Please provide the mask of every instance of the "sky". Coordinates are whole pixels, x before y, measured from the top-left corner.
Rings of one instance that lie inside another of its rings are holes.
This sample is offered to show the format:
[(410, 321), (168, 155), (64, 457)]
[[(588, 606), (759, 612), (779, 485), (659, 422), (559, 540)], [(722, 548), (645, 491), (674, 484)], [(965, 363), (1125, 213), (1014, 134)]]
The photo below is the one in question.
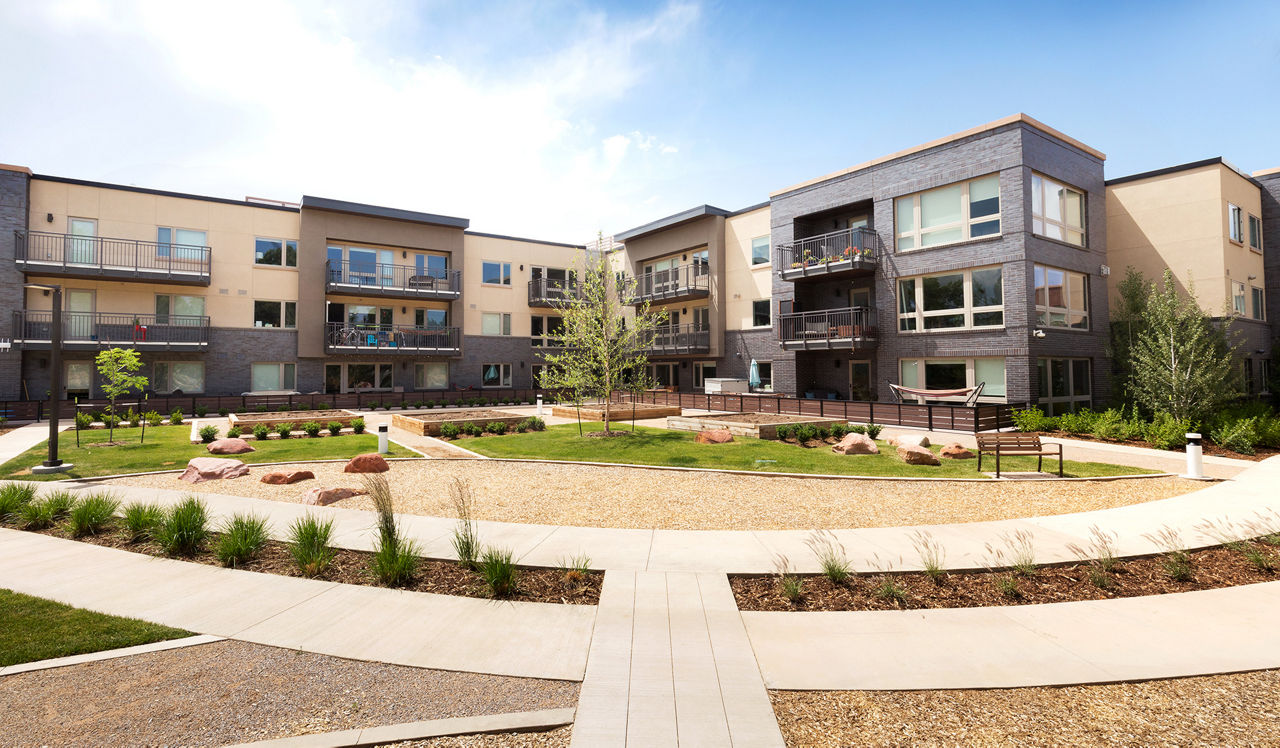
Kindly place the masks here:
[(466, 217), (477, 231), (581, 243), (705, 203), (733, 210), (766, 201), (771, 191), (1022, 111), (1107, 154), (1108, 178), (1221, 155), (1247, 172), (1280, 165), (1280, 2), (830, 3), (672, 1), (656, 3), (317, 1), (109, 2), (102, 0), (0, 1), (5, 54), (0, 70), (0, 160), (46, 174), (233, 198), (252, 196), (298, 202), (304, 194)]

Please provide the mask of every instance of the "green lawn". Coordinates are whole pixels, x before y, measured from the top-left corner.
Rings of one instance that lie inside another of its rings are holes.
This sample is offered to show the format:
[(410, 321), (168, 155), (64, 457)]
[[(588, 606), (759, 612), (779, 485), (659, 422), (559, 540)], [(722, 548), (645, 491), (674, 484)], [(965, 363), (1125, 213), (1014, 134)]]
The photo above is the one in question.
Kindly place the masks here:
[[(829, 447), (809, 449), (774, 441), (740, 437), (731, 443), (718, 445), (696, 444), (693, 433), (638, 426), (634, 435), (611, 438), (581, 438), (576, 423), (550, 427), (546, 431), (495, 437), (491, 436), (464, 440), (459, 445), (490, 457), (524, 458), (781, 472), (913, 477), (985, 478), (976, 469), (976, 460), (943, 460), (939, 467), (908, 465), (898, 460), (893, 449), (879, 441), (880, 455), (841, 456), (833, 453)], [(1069, 477), (1092, 477), (1156, 472), (1133, 467), (1066, 460), (1063, 473)], [(1001, 465), (1003, 471), (1034, 471), (1036, 464), (1034, 457), (1002, 458)], [(1056, 458), (1052, 463), (1046, 457), (1045, 470), (1056, 470)], [(994, 460), (984, 459), (984, 469), (994, 470)]]
[[(190, 425), (147, 427), (145, 443), (139, 444), (140, 428), (115, 429), (115, 441), (127, 443), (114, 446), (102, 446), (108, 439), (108, 431), (104, 429), (80, 431), (81, 447), (76, 447), (76, 432), (68, 431), (60, 433), (59, 458), (75, 465), (70, 472), (46, 475), (31, 475), (29, 469), (47, 459), (47, 443), (43, 443), (0, 466), (0, 479), (53, 480), (183, 468), (192, 457), (210, 456), (203, 444), (190, 444)], [(230, 456), (248, 463), (296, 461), (347, 458), (363, 453), (376, 452), (377, 434), (367, 433), (359, 435), (348, 434), (336, 437), (275, 439), (260, 443), (255, 440), (249, 442), (258, 451)], [(390, 450), (388, 457), (417, 457), (416, 453), (401, 448)]]
[(138, 620), (105, 615), (6, 590), (0, 588), (0, 667), (53, 658), (89, 653), (191, 636), (188, 632)]

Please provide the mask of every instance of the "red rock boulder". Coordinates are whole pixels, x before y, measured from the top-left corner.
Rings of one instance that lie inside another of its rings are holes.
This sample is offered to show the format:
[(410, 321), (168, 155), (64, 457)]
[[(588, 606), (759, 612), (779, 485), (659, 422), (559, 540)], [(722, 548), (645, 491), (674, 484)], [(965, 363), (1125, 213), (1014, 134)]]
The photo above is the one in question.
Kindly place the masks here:
[(878, 448), (874, 441), (864, 434), (848, 433), (832, 448), (833, 453), (845, 455), (870, 455), (879, 454)]
[(941, 458), (956, 459), (971, 459), (975, 457), (974, 453), (959, 443), (949, 443), (942, 448), (939, 454)]
[(268, 473), (262, 476), (260, 481), (267, 484), (278, 485), (291, 484), (316, 477), (311, 470), (287, 470)]
[(380, 455), (375, 453), (369, 453), (356, 456), (349, 461), (344, 468), (344, 473), (380, 473), (389, 471), (389, 465), (385, 459)]
[(179, 479), (191, 483), (197, 483), (211, 480), (235, 478), (248, 474), (249, 470), (248, 466), (238, 460), (206, 457), (192, 458), (186, 469)]
[(256, 451), (254, 447), (248, 444), (244, 439), (238, 438), (224, 438), (213, 441), (206, 446), (208, 453), (219, 455), (225, 455), (246, 453)]
[(727, 429), (715, 429), (699, 431), (695, 438), (695, 442), (701, 444), (719, 444), (731, 442), (734, 440), (731, 432)]
[(356, 488), (338, 487), (318, 487), (310, 489), (303, 494), (302, 503), (306, 505), (315, 505), (324, 506), (344, 499), (367, 494), (364, 490)]
[(930, 465), (935, 466), (940, 465), (940, 461), (932, 451), (924, 447), (915, 445), (902, 445), (897, 447), (896, 451), (898, 458), (907, 464), (916, 465)]

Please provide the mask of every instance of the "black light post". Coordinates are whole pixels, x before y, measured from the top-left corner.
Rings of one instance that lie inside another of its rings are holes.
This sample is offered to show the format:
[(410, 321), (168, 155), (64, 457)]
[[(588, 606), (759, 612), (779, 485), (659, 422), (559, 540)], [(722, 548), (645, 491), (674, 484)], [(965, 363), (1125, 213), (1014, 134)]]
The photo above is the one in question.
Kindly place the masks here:
[(50, 330), (51, 352), (50, 364), (49, 417), (48, 457), (41, 466), (32, 469), (33, 473), (64, 472), (73, 466), (65, 463), (58, 457), (59, 437), (59, 416), (60, 396), (62, 385), (62, 372), (61, 349), (63, 344), (62, 321), (62, 289), (61, 285), (27, 284), (24, 287), (50, 291), (52, 296), (52, 309)]

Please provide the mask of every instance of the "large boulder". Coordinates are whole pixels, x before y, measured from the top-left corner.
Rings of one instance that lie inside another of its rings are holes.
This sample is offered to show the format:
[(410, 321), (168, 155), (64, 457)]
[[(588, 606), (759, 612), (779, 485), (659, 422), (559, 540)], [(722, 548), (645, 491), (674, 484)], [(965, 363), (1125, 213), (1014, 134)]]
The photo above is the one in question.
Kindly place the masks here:
[(960, 444), (952, 442), (946, 445), (941, 449), (939, 454), (941, 458), (956, 459), (970, 459), (975, 457), (974, 453)]
[(198, 457), (190, 460), (188, 466), (179, 479), (191, 483), (197, 483), (212, 480), (235, 478), (248, 474), (249, 470), (247, 465), (237, 460), (207, 457)]
[(696, 443), (703, 444), (719, 444), (731, 442), (734, 440), (731, 432), (727, 429), (700, 430), (695, 437)]
[(385, 459), (380, 455), (375, 453), (368, 453), (359, 455), (351, 459), (344, 468), (344, 473), (380, 473), (389, 471), (389, 465)]
[(930, 446), (930, 441), (926, 435), (915, 433), (895, 433), (886, 437), (885, 442), (894, 447), (903, 446), (915, 446), (926, 447)]
[(879, 454), (878, 448), (874, 441), (865, 434), (848, 433), (832, 448), (833, 453), (845, 455), (870, 455)]
[(343, 487), (318, 487), (307, 490), (303, 495), (302, 503), (306, 505), (315, 505), (324, 506), (344, 499), (367, 494), (363, 489)]
[(914, 445), (899, 445), (896, 450), (897, 455), (904, 463), (914, 465), (930, 465), (935, 466), (940, 465), (940, 461), (934, 453), (925, 447)]
[(267, 484), (278, 485), (292, 484), (304, 480), (316, 478), (314, 474), (311, 470), (287, 470), (268, 473), (262, 476), (260, 481)]
[(213, 441), (206, 446), (208, 453), (219, 455), (226, 455), (246, 453), (256, 451), (254, 447), (248, 444), (244, 439), (238, 438), (224, 438)]

